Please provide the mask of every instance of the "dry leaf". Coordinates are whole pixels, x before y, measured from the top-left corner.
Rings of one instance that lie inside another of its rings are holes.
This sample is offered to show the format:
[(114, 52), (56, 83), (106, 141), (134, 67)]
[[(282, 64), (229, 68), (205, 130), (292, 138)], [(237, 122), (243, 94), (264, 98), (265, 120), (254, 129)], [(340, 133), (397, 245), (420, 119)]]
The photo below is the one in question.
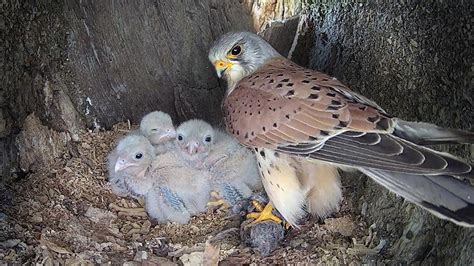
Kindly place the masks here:
[(46, 246), (48, 249), (59, 254), (69, 254), (72, 253), (68, 250), (64, 248), (59, 246), (56, 244), (43, 238), (40, 241), (42, 246), (43, 245)]
[(220, 246), (221, 245), (217, 245), (217, 247), (214, 246), (207, 241), (205, 244), (205, 248), (203, 258), (203, 263), (204, 265), (217, 266), (219, 262)]

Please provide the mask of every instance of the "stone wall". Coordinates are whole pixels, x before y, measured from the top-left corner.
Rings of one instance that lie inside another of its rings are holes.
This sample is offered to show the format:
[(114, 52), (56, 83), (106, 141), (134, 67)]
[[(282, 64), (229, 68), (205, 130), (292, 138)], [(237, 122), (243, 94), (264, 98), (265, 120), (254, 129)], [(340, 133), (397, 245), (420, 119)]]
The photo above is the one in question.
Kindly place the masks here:
[[(0, 4), (3, 52), (0, 98), (0, 180), (4, 181), (23, 176), (64, 153), (71, 153), (81, 130), (107, 129), (115, 123), (128, 120), (135, 124), (146, 112), (157, 109), (170, 113), (176, 122), (195, 117), (204, 118), (216, 125), (221, 121), (220, 104), (224, 91), (207, 58), (207, 52), (213, 40), (229, 30), (265, 30), (263, 35), (281, 51), (300, 64), (335, 76), (353, 89), (375, 100), (389, 112), (405, 119), (429, 121), (445, 126), (472, 130), (474, 115), (472, 27), (472, 5), (467, 1), (410, 2), (386, 4), (357, 4), (347, 1), (286, 1), (280, 0), (130, 1), (126, 3), (111, 1), (57, 1), (7, 1)], [(364, 176), (344, 177), (345, 184), (355, 190), (354, 204), (365, 220), (375, 224), (379, 235), (389, 240), (385, 256), (404, 263), (413, 263), (472, 264), (474, 244), (474, 232), (440, 220), (380, 187)], [(471, 147), (457, 146), (448, 150), (472, 159)], [(299, 14), (302, 20), (281, 21)], [(278, 19), (268, 28), (267, 21)], [(293, 33), (299, 31), (296, 40)]]
[[(427, 2), (408, 1), (403, 3), (383, 4), (356, 4), (344, 2), (335, 4), (331, 1), (317, 1), (307, 7), (306, 19), (302, 25), (296, 48), (291, 55), (292, 59), (302, 65), (333, 75), (353, 89), (374, 100), (393, 115), (409, 120), (432, 122), (441, 126), (473, 130), (474, 120), (474, 91), (472, 63), (474, 59), (472, 24), (472, 5), (467, 2), (441, 1)], [(345, 175), (343, 181), (356, 191), (353, 201), (366, 220), (376, 225), (379, 235), (389, 240), (388, 254), (401, 263), (450, 264), (454, 261), (461, 265), (472, 264), (474, 245), (474, 231), (441, 220), (396, 196), (362, 175)], [(474, 156), (471, 145), (459, 145), (452, 147), (440, 147), (445, 150), (471, 160)]]

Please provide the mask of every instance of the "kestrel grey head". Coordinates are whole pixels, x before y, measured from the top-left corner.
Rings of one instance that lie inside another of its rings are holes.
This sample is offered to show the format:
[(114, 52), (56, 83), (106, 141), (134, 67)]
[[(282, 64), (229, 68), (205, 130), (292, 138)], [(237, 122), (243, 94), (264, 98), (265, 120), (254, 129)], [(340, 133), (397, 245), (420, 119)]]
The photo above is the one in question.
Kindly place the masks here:
[(177, 129), (177, 133), (176, 142), (183, 152), (183, 154), (189, 159), (194, 160), (199, 158), (208, 154), (210, 149), (215, 141), (215, 133), (211, 125), (206, 122), (202, 120), (197, 119), (193, 119), (182, 123)]
[(256, 34), (249, 32), (231, 32), (224, 35), (214, 43), (209, 52), (209, 59), (214, 66), (218, 76), (226, 79), (229, 88), (233, 88), (234, 85), (244, 77), (250, 75), (269, 60), (281, 56), (272, 46)]
[(152, 144), (157, 145), (155, 144), (160, 144), (170, 140), (174, 139), (176, 135), (176, 131), (173, 125), (171, 117), (166, 113), (159, 111), (154, 111), (144, 116), (141, 121), (140, 126), (140, 130), (144, 136), (148, 138)]

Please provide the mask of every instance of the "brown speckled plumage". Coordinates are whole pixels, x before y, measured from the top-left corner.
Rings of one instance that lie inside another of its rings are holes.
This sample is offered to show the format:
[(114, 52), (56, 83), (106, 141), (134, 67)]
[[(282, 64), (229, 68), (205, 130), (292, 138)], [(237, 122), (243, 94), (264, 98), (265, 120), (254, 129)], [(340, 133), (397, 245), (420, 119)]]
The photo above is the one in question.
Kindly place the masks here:
[(229, 132), (246, 145), (270, 148), (275, 148), (280, 145), (296, 144), (303, 142), (323, 140), (333, 135), (349, 130), (368, 132), (379, 132), (392, 130), (393, 123), (390, 117), (379, 108), (368, 100), (364, 103), (357, 102), (356, 93), (352, 97), (352, 92), (336, 79), (322, 73), (305, 69), (284, 58), (278, 58), (268, 63), (252, 75), (242, 79), (226, 99), (224, 103), (225, 116)]
[(338, 80), (316, 71), (305, 69), (284, 58), (278, 58), (269, 62), (253, 74), (241, 80), (234, 89), (226, 98), (223, 106), (228, 131), (246, 146), (272, 149), (316, 158), (338, 163), (412, 173), (426, 173), (467, 174), (472, 170), (470, 165), (462, 163), (428, 149), (413, 144), (393, 136), (395, 120), (373, 102), (351, 91)]

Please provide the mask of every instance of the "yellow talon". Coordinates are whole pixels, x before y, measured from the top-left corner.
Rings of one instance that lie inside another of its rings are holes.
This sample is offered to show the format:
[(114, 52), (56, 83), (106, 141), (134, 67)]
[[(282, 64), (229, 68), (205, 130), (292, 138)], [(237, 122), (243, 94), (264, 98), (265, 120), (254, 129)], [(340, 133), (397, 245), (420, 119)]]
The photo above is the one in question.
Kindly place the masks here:
[(260, 202), (253, 200), (251, 202), (252, 204), (258, 212), (262, 212), (264, 208), (261, 204)]
[(255, 204), (254, 200), (252, 203), (253, 203), (256, 208), (258, 212), (254, 212), (247, 214), (246, 218), (251, 218), (256, 219), (248, 225), (254, 225), (254, 224), (268, 220), (274, 221), (276, 223), (282, 223), (282, 219), (276, 216), (272, 213), (273, 207), (271, 203), (268, 203), (263, 210)]

